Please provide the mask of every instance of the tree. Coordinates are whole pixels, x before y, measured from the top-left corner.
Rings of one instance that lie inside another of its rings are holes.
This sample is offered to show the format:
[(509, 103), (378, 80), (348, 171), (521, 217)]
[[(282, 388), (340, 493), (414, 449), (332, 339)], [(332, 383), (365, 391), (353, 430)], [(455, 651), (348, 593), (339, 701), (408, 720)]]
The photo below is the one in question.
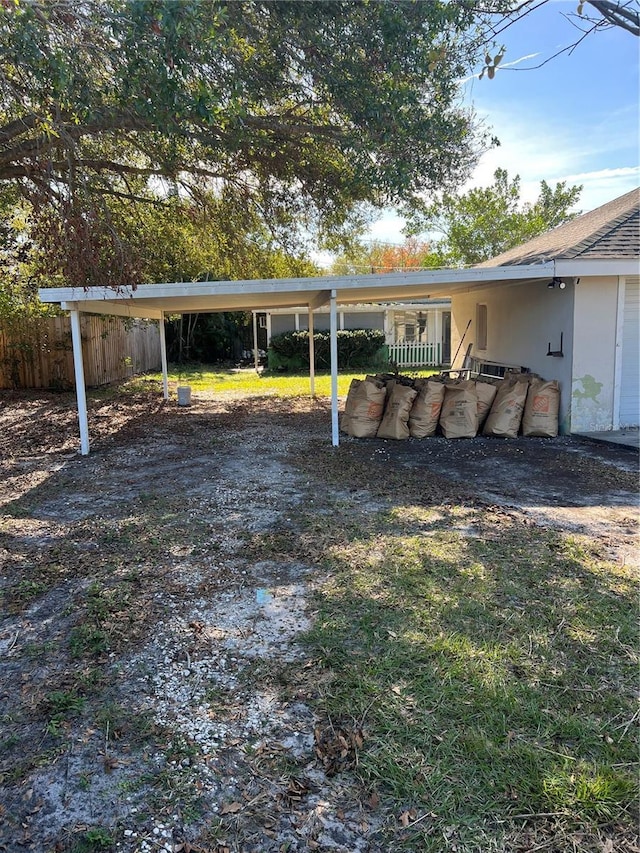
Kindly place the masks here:
[(318, 228), (327, 240), (336, 235), (360, 204), (384, 205), (413, 202), (422, 193), (464, 181), (477, 157), (480, 141), (470, 113), (459, 106), (456, 82), (479, 58), (473, 12), (466, 4), (435, 0), (428, 3), (386, 2), (298, 2), (175, 0), (5, 0), (0, 6), (0, 49), (4, 58), (0, 84), (0, 181), (11, 182), (33, 203), (36, 218), (46, 209), (43, 225), (76, 246), (77, 276), (67, 273), (73, 283), (86, 281), (83, 257), (110, 253), (112, 279), (129, 281), (132, 272), (122, 260), (127, 254), (112, 224), (106, 199), (157, 200), (172, 191), (202, 201), (203, 193), (258, 213), (277, 239), (289, 246), (295, 236)]
[[(575, 41), (562, 47), (554, 54), (535, 67), (540, 67), (563, 53), (571, 53), (582, 41), (593, 33), (614, 27), (620, 28), (636, 36), (640, 36), (640, 0), (575, 0), (575, 6), (563, 9), (562, 14), (572, 21), (581, 34)], [(486, 74), (489, 79), (494, 79), (496, 70), (504, 58), (506, 49), (504, 45), (498, 46), (496, 40), (516, 22), (547, 4), (550, 0), (524, 0), (515, 4), (509, 0), (488, 0), (478, 6), (472, 3), (487, 48), (485, 54), (483, 67), (480, 73), (480, 80)], [(517, 70), (530, 70), (530, 68), (521, 67)], [(467, 0), (458, 0), (467, 4)]]
[(568, 187), (566, 182), (558, 182), (553, 190), (544, 180), (540, 185), (540, 194), (534, 203), (522, 203), (520, 196), (520, 178), (517, 174), (511, 181), (506, 170), (498, 169), (494, 174), (494, 183), (488, 187), (472, 189), (460, 196), (444, 192), (420, 213), (411, 217), (409, 229), (414, 233), (426, 232), (442, 234), (433, 247), (441, 266), (462, 266), (480, 263), (576, 217), (578, 212), (570, 212), (570, 208), (578, 201), (582, 186)]
[(437, 266), (439, 257), (434, 257), (431, 243), (421, 241), (414, 237), (409, 237), (400, 245), (395, 245), (379, 241), (373, 241), (366, 245), (355, 243), (349, 250), (338, 255), (331, 265), (331, 273), (341, 275), (372, 273), (389, 273), (404, 270), (415, 270)]
[[(207, 193), (198, 204), (178, 196), (143, 203), (121, 198), (111, 199), (93, 215), (106, 212), (105, 223), (95, 225), (89, 211), (77, 220), (70, 217), (59, 217), (53, 206), (42, 208), (31, 231), (34, 245), (33, 268), (41, 286), (64, 283), (79, 278), (82, 285), (96, 283), (117, 286), (119, 277), (126, 273), (129, 282), (214, 280), (306, 275), (317, 274), (318, 269), (299, 252), (286, 252), (272, 236), (255, 210), (243, 208)], [(103, 237), (108, 227), (113, 239)], [(86, 234), (89, 228), (95, 228), (94, 233)]]

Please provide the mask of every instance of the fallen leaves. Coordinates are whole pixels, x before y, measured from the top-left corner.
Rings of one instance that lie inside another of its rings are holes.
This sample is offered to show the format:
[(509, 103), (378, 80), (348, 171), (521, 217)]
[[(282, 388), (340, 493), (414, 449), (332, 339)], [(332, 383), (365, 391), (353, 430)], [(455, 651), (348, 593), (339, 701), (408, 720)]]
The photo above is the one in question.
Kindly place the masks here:
[(223, 804), (219, 811), (220, 815), (235, 814), (243, 810), (243, 804), (235, 800), (234, 802)]
[(364, 743), (364, 736), (361, 728), (357, 726), (335, 725), (330, 721), (325, 726), (317, 725), (314, 729), (315, 753), (326, 775), (331, 776), (344, 770), (352, 769), (358, 765), (358, 754)]

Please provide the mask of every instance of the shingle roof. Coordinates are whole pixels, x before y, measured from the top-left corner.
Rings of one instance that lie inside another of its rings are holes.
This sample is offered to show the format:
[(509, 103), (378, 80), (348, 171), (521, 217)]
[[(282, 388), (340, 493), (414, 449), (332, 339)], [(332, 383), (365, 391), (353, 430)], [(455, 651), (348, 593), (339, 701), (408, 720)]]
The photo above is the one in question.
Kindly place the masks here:
[(626, 259), (640, 257), (640, 187), (628, 193), (545, 233), (478, 265), (484, 267), (542, 263), (554, 260), (579, 258), (590, 259)]

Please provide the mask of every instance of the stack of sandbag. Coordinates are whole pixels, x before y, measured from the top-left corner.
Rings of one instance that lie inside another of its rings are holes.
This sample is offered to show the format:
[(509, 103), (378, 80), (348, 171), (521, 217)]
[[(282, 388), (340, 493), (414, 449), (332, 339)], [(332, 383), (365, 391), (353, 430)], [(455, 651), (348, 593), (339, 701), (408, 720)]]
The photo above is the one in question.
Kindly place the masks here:
[(352, 379), (340, 424), (342, 431), (352, 436), (360, 438), (375, 437), (383, 416), (387, 391), (384, 383), (368, 377), (364, 380)]
[(524, 436), (554, 437), (558, 435), (559, 408), (560, 394), (559, 384), (556, 380), (546, 381), (537, 376), (530, 380), (522, 421), (522, 432)]
[(523, 415), (530, 379), (527, 374), (507, 373), (498, 388), (483, 429), (483, 434), (488, 436), (509, 437), (513, 438), (517, 437)]
[(438, 425), (445, 393), (445, 384), (439, 381), (417, 379), (414, 384), (417, 394), (410, 413), (408, 425), (411, 437), (416, 438), (422, 438), (434, 436)]
[(396, 439), (400, 440), (408, 438), (410, 434), (408, 423), (414, 401), (418, 393), (413, 387), (399, 383), (392, 379), (386, 386), (386, 403), (384, 413), (376, 434), (378, 438)]
[(456, 382), (445, 384), (445, 394), (439, 421), (440, 428), (447, 439), (461, 438), (473, 438), (477, 434), (478, 412), (478, 397), (474, 381), (461, 380)]

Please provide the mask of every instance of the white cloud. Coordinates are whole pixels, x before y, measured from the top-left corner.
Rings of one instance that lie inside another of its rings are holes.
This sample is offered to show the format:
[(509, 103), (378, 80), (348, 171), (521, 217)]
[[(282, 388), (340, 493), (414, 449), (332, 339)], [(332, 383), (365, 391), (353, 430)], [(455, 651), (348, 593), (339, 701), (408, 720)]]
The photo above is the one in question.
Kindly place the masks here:
[[(535, 58), (541, 55), (538, 51), (521, 57), (515, 60), (501, 64), (496, 68), (496, 72), (501, 71), (502, 69), (517, 65), (524, 61)], [(457, 81), (461, 85), (465, 84), (473, 80), (478, 78), (480, 71)]]
[(562, 178), (571, 184), (582, 184), (583, 188), (578, 205), (581, 210), (588, 211), (628, 192), (640, 185), (640, 167), (633, 166), (608, 169), (604, 169), (581, 173), (574, 175), (568, 175)]
[(483, 116), (492, 126), (502, 145), (483, 154), (470, 180), (463, 189), (491, 184), (496, 168), (505, 168), (511, 177), (519, 173), (521, 180), (521, 194), (524, 201), (533, 201), (539, 195), (540, 181), (545, 180), (551, 184), (563, 180), (572, 185), (583, 184), (584, 188), (579, 203), (580, 210), (589, 210), (630, 190), (640, 182), (640, 174), (636, 165), (626, 165), (637, 161), (637, 113), (629, 109), (619, 110), (598, 121), (593, 115), (569, 122), (555, 122), (548, 116), (535, 114), (534, 110), (523, 111), (521, 107), (512, 111), (501, 106), (500, 110), (495, 109)]

